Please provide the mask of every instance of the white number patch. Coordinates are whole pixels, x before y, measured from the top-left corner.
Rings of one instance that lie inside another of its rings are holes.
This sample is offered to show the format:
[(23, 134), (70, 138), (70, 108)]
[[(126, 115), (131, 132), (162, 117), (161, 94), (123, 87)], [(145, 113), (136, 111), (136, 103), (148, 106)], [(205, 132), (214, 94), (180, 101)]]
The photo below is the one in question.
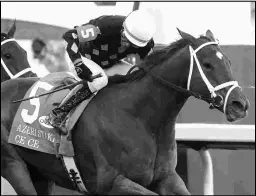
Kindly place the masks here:
[(89, 29), (84, 30), (86, 31), (82, 30), (81, 29), (81, 34), (83, 38), (87, 38), (91, 36), (94, 37), (95, 33), (94, 35), (94, 29), (93, 28), (89, 28)]
[(78, 37), (80, 43), (83, 43), (89, 41), (95, 40), (100, 32), (99, 28), (94, 26), (95, 25), (88, 24), (87, 25), (81, 26), (80, 26), (76, 28)]
[[(28, 114), (28, 110), (26, 109), (22, 109), (21, 114), (21, 116), (24, 122), (31, 124), (36, 120), (37, 120), (39, 114), (40, 104), (39, 98), (33, 98), (35, 99), (30, 99), (29, 101), (31, 105), (35, 106), (35, 109), (31, 116)], [(31, 97), (35, 96), (38, 89), (41, 88), (48, 91), (55, 87), (45, 82), (42, 82), (40, 81), (34, 86), (29, 95), (29, 97)]]

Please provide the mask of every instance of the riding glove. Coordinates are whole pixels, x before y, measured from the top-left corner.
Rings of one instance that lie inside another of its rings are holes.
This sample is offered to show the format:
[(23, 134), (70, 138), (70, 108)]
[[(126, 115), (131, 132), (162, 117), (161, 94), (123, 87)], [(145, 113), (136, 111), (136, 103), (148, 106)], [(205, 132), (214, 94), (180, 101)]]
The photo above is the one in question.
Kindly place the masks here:
[(85, 64), (81, 62), (75, 65), (75, 69), (77, 73), (77, 74), (80, 78), (88, 81), (90, 82), (94, 81), (92, 79), (92, 73), (89, 68), (85, 65), (83, 65)]

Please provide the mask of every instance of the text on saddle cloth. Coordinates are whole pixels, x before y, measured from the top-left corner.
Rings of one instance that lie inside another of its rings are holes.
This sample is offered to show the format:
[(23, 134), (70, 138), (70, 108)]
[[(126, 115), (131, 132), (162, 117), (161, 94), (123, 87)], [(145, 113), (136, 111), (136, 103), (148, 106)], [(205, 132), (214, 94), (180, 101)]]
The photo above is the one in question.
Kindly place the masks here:
[[(69, 89), (65, 89), (45, 96), (24, 101), (20, 105), (14, 119), (8, 141), (10, 143), (38, 151), (52, 154), (56, 154), (57, 145), (59, 145), (61, 138), (59, 131), (54, 128), (48, 123), (47, 119), (49, 114), (53, 108), (53, 103), (60, 103), (66, 96), (70, 91)], [(71, 77), (68, 73), (62, 72), (50, 74), (43, 78), (38, 81), (29, 89), (24, 98), (26, 98), (45, 93), (53, 90), (64, 84), (62, 83), (63, 79), (67, 77)], [(73, 152), (66, 152), (65, 156), (73, 156)], [(79, 115), (83, 112), (80, 109), (80, 114), (75, 114)]]

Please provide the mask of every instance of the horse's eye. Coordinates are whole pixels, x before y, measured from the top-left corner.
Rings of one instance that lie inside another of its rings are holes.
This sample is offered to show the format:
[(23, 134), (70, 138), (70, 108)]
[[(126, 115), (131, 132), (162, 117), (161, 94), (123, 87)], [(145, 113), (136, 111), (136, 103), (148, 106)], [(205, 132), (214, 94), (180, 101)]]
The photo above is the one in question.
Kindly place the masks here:
[(203, 63), (203, 66), (208, 69), (212, 69), (213, 68), (211, 64), (209, 63)]
[(8, 59), (12, 58), (11, 57), (11, 54), (7, 53), (3, 55), (5, 56), (4, 57)]

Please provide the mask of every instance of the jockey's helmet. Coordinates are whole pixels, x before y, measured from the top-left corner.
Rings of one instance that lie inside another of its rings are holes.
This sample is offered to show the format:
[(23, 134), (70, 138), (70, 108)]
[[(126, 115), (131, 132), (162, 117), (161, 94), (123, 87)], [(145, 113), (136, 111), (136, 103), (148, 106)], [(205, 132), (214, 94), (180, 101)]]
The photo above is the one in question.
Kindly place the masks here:
[(123, 24), (124, 32), (124, 34), (128, 40), (132, 43), (137, 46), (142, 47), (146, 46), (147, 44), (152, 38), (155, 33), (156, 29), (155, 19), (154, 18), (150, 13), (145, 10), (136, 10), (129, 14), (126, 18)]

